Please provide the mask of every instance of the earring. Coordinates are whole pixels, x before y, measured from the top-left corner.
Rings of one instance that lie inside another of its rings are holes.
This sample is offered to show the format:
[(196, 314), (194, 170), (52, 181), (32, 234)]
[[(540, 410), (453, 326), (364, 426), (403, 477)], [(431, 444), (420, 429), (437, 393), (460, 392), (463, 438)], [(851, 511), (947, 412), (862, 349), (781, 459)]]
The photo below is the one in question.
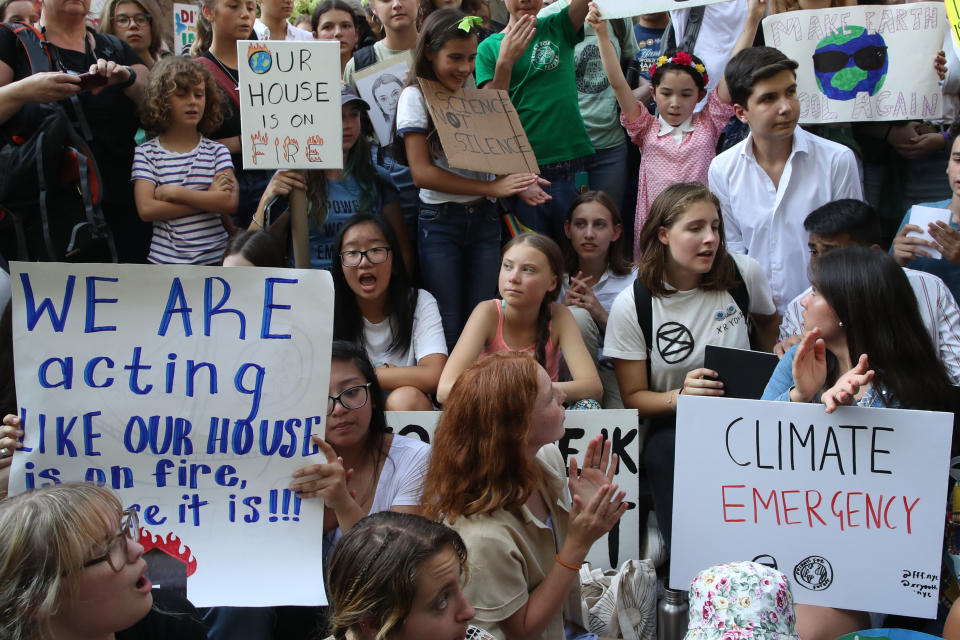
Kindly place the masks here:
[(839, 327), (843, 327), (844, 325), (845, 324), (841, 321), (839, 321), (838, 324)]

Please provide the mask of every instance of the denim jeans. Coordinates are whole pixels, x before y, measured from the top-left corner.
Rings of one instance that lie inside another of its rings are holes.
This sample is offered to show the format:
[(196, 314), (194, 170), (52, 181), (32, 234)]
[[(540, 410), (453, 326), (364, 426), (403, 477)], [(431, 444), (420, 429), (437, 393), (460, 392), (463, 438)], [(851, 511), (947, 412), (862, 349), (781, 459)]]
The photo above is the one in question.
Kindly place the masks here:
[(438, 205), (421, 203), (418, 224), (418, 251), (424, 287), (437, 299), (448, 349), (452, 350), (470, 314), (479, 302), (493, 297), (496, 290), (499, 267), (500, 237), (500, 222), (495, 204), (485, 199), (476, 203), (462, 204), (450, 202)]
[(541, 205), (533, 206), (527, 204), (517, 197), (513, 197), (513, 211), (521, 223), (534, 231), (548, 235), (562, 247), (565, 240), (563, 226), (569, 206), (578, 194), (575, 182), (576, 173), (584, 170), (584, 163), (582, 157), (574, 160), (540, 166), (542, 177), (552, 183), (548, 186), (543, 187), (544, 191), (551, 195), (552, 199)]
[(624, 198), (627, 181), (626, 169), (627, 165), (627, 145), (626, 141), (621, 144), (611, 148), (599, 150), (592, 155), (584, 158), (585, 170), (588, 174), (589, 188), (605, 192), (613, 201), (622, 215)]

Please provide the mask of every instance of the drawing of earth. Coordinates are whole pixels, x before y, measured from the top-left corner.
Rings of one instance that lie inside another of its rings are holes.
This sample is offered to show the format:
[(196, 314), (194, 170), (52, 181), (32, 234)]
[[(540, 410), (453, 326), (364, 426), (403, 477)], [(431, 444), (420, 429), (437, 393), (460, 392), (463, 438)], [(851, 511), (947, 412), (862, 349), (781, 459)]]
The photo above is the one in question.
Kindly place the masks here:
[(841, 100), (853, 100), (859, 92), (868, 92), (872, 97), (883, 86), (888, 68), (887, 46), (882, 36), (876, 33), (870, 35), (862, 26), (848, 26), (845, 32), (837, 31), (826, 37), (818, 43), (813, 56), (814, 68), (819, 90), (830, 99)]

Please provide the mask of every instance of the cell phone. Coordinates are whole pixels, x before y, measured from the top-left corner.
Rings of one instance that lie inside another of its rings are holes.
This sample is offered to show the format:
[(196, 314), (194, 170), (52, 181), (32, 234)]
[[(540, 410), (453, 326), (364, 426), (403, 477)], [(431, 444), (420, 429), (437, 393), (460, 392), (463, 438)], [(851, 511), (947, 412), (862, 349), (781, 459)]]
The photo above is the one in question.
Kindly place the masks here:
[(90, 72), (78, 75), (80, 82), (80, 91), (88, 91), (106, 86), (108, 82), (107, 77), (96, 73), (88, 73)]

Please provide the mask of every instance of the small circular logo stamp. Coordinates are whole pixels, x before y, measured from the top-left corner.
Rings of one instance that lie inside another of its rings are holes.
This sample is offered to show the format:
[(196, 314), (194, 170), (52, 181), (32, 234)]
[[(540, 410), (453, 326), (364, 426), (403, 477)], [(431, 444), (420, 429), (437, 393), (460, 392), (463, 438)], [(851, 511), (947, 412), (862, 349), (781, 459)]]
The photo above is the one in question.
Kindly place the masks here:
[(823, 556), (811, 555), (803, 560), (794, 567), (794, 577), (797, 583), (806, 588), (813, 591), (820, 591), (829, 587), (833, 581), (833, 573), (832, 566)]

